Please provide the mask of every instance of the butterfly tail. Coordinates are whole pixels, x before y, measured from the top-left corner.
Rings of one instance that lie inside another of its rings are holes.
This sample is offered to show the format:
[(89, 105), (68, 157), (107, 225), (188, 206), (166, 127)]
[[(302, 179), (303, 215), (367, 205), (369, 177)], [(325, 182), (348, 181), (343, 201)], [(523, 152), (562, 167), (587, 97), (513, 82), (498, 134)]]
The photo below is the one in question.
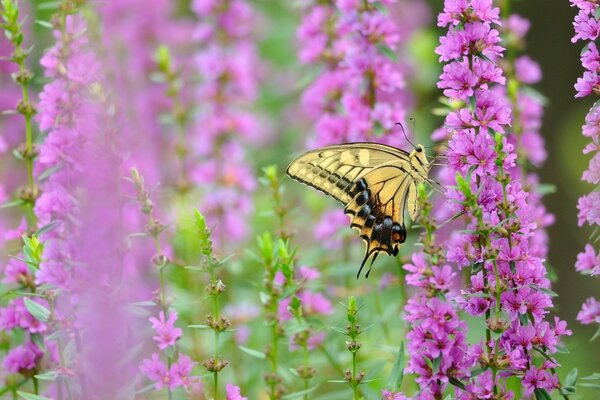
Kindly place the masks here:
[(372, 270), (372, 266), (380, 252), (375, 252), (375, 253), (372, 259), (368, 270), (365, 276), (366, 279), (368, 279), (371, 271)]

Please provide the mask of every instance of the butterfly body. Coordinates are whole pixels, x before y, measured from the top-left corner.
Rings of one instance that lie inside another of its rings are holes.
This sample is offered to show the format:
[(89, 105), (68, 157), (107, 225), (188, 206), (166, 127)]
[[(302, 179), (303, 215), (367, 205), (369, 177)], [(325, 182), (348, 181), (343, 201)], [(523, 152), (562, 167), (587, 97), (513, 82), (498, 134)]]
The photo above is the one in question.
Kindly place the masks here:
[(422, 182), (428, 181), (430, 164), (421, 146), (416, 146), (411, 153), (386, 145), (364, 142), (366, 143), (351, 143), (326, 147), (309, 151), (292, 162), (286, 172), (292, 178), (315, 188), (331, 196), (345, 205), (345, 213), (351, 217), (351, 227), (357, 229), (367, 246), (361, 269), (371, 256), (375, 259), (380, 252), (396, 256), (399, 247), (406, 239), (404, 216), (405, 210), (413, 221), (417, 215), (417, 187)]

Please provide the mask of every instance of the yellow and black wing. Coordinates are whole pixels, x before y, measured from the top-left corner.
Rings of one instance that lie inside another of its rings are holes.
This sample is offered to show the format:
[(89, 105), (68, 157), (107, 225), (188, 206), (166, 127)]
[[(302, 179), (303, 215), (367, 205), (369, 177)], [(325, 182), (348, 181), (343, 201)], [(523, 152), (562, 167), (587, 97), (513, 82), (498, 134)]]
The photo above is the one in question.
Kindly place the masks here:
[(404, 221), (404, 210), (407, 210), (412, 219), (416, 214), (416, 206), (417, 185), (411, 174), (411, 165), (410, 156), (407, 152), (389, 146), (373, 143), (351, 143), (312, 150), (299, 157), (288, 166), (287, 173), (291, 178), (308, 185), (331, 196), (345, 205), (345, 213), (351, 216), (351, 227), (358, 229), (361, 237), (366, 243), (366, 253), (358, 272), (358, 276), (367, 260), (373, 255), (373, 262), (380, 252), (396, 255), (400, 244), (406, 240), (406, 231)]

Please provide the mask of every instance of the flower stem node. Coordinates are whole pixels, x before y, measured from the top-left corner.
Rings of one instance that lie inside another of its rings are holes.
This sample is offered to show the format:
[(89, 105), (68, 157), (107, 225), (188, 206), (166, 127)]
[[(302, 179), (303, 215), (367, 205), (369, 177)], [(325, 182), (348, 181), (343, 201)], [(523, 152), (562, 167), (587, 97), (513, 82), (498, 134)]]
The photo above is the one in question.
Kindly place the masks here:
[(362, 345), (360, 342), (353, 340), (351, 341), (347, 341), (346, 343), (346, 347), (350, 352), (355, 353), (360, 349)]
[(205, 290), (210, 296), (217, 296), (224, 292), (226, 288), (226, 285), (220, 280), (215, 281), (217, 282), (211, 282), (206, 285)]
[(365, 376), (365, 372), (364, 371), (360, 371), (357, 375), (355, 379), (353, 379), (352, 374), (352, 372), (348, 369), (347, 368), (344, 372), (344, 379), (353, 386), (359, 385), (361, 383)]
[(39, 155), (39, 150), (37, 146), (33, 145), (29, 149), (26, 143), (21, 143), (17, 148), (17, 152), (20, 158), (25, 159), (33, 160), (34, 159)]
[(31, 204), (35, 204), (35, 201), (39, 198), (41, 194), (41, 190), (36, 186), (32, 187), (34, 188), (28, 187), (24, 187), (19, 190), (19, 199), (25, 203)]
[(264, 379), (267, 384), (270, 385), (276, 385), (282, 382), (282, 379), (278, 374), (274, 373), (271, 372), (264, 375)]
[(153, 265), (160, 269), (166, 266), (169, 262), (169, 260), (167, 256), (163, 254), (157, 254), (152, 257), (152, 261)]
[(297, 368), (296, 367), (296, 371), (301, 379), (310, 379), (314, 377), (316, 373), (316, 369), (314, 367), (308, 366), (301, 366)]
[(229, 363), (230, 362), (224, 359), (223, 359), (219, 356), (215, 357), (217, 358), (209, 358), (203, 361), (203, 365), (207, 370), (208, 371), (212, 373), (217, 373), (224, 369)]
[(487, 326), (492, 332), (497, 333), (502, 333), (506, 331), (509, 327), (510, 326), (509, 322), (502, 317), (491, 316), (491, 317), (487, 319), (486, 324)]
[(23, 69), (23, 70), (17, 73), (15, 73), (11, 75), (13, 79), (16, 83), (24, 85), (30, 82), (33, 78), (33, 74), (30, 70), (26, 69)]
[(206, 325), (210, 327), (212, 329), (219, 332), (222, 332), (226, 330), (231, 326), (231, 322), (226, 317), (222, 316), (217, 320), (215, 320), (213, 316), (209, 314), (206, 318)]
[(21, 99), (18, 103), (16, 107), (17, 112), (21, 114), (26, 117), (30, 117), (36, 114), (37, 113), (37, 109), (30, 102), (26, 102)]

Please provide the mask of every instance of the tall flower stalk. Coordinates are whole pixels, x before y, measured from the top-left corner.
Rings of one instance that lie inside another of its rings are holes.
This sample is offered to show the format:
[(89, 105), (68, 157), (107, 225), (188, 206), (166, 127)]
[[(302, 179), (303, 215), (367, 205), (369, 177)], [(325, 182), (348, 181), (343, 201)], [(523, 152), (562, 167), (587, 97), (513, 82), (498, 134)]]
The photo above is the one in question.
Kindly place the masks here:
[(167, 283), (165, 277), (165, 270), (171, 263), (163, 251), (160, 236), (166, 227), (154, 216), (153, 211), (154, 206), (146, 189), (143, 178), (135, 168), (131, 170), (131, 180), (135, 187), (140, 209), (148, 218), (148, 223), (146, 227), (146, 232), (153, 240), (156, 252), (152, 259), (153, 265), (158, 268), (160, 277), (158, 295), (155, 302), (159, 309), (158, 318), (152, 316), (149, 320), (155, 332), (154, 340), (164, 355), (166, 362), (162, 361), (159, 353), (154, 352), (151, 357), (142, 362), (140, 369), (148, 378), (154, 382), (154, 389), (159, 390), (165, 386), (169, 400), (173, 398), (173, 390), (180, 386), (191, 391), (198, 382), (196, 378), (189, 376), (195, 364), (188, 356), (177, 350), (176, 342), (182, 337), (182, 330), (174, 326), (178, 316), (177, 312), (172, 309), (167, 293)]
[[(579, 227), (587, 224), (596, 228), (589, 243), (585, 245), (584, 251), (578, 254), (575, 266), (576, 270), (584, 274), (593, 276), (600, 275), (600, 252), (598, 248), (598, 226), (600, 226), (600, 193), (597, 188), (600, 183), (600, 108), (596, 102), (588, 112), (581, 133), (590, 141), (583, 150), (583, 154), (591, 154), (592, 156), (587, 169), (583, 172), (582, 180), (597, 186), (590, 194), (581, 196), (578, 203), (578, 221)], [(587, 43), (581, 53), (581, 62), (585, 71), (582, 77), (578, 78), (575, 88), (577, 92), (575, 97), (600, 96), (600, 55), (596, 45), (596, 41), (600, 35), (600, 24), (597, 18), (600, 6), (597, 2), (584, 0), (571, 0), (571, 5), (578, 8), (579, 12), (574, 21), (575, 35), (572, 39), (574, 43), (581, 39)], [(587, 299), (577, 317), (582, 324), (600, 324), (600, 301), (593, 296)], [(600, 334), (600, 325), (598, 331), (594, 338)]]
[[(447, 382), (457, 387), (457, 397), (467, 399), (494, 396), (498, 397), (515, 395), (506, 387), (506, 378), (513, 375), (522, 378), (522, 395), (542, 395), (561, 386), (554, 370), (558, 364), (553, 356), (560, 336), (570, 334), (565, 323), (557, 319), (551, 324), (544, 319), (553, 303), (543, 260), (530, 248), (528, 238), (536, 233), (537, 228), (527, 199), (529, 195), (523, 188), (516, 163), (517, 156), (509, 128), (512, 116), (511, 103), (502, 93), (506, 80), (503, 72), (496, 64), (504, 54), (499, 30), (500, 9), (493, 6), (492, 1), (466, 1), (446, 0), (438, 19), (438, 26), (449, 28), (436, 50), (445, 65), (438, 85), (453, 104), (445, 120), (445, 130), (449, 138), (447, 178), (454, 175), (454, 186), (448, 190), (447, 197), (453, 205), (453, 213), (463, 213), (467, 231), (454, 234), (444, 246), (448, 262), (459, 268), (469, 268), (470, 285), (466, 287), (458, 303), (462, 311), (485, 320), (485, 336), (480, 343), (469, 347), (461, 373), (466, 379), (458, 379), (456, 370), (437, 378), (442, 387), (428, 386), (428, 392), (440, 399)], [(439, 370), (434, 364), (424, 367), (425, 376)], [(477, 365), (483, 373), (472, 374), (470, 370)]]
[(33, 73), (26, 67), (26, 60), (31, 50), (24, 48), (24, 39), (23, 24), (18, 3), (13, 0), (2, 0), (2, 16), (3, 22), (2, 27), (6, 36), (12, 43), (14, 47), (10, 60), (18, 66), (18, 70), (13, 76), (13, 80), (21, 87), (21, 98), (17, 104), (16, 111), (23, 116), (25, 122), (24, 131), (24, 143), (19, 146), (17, 153), (26, 164), (27, 176), (27, 184), (20, 190), (19, 199), (26, 208), (25, 214), (29, 231), (34, 231), (37, 226), (37, 221), (33, 211), (36, 200), (39, 196), (39, 190), (34, 177), (34, 161), (39, 153), (34, 144), (34, 137), (32, 123), (33, 118), (37, 110), (31, 99), (29, 84), (33, 78)]
[(209, 225), (214, 227), (212, 235), (216, 250), (223, 251), (222, 247), (244, 239), (248, 233), (247, 219), (252, 209), (251, 195), (256, 185), (256, 179), (246, 160), (245, 148), (260, 137), (261, 127), (256, 116), (252, 111), (252, 103), (257, 97), (257, 76), (260, 66), (254, 42), (253, 32), (256, 16), (249, 2), (245, 0), (212, 2), (197, 0), (192, 2), (192, 10), (199, 20), (195, 36), (200, 49), (195, 55), (194, 63), (200, 74), (201, 83), (194, 97), (198, 109), (187, 139), (192, 143), (188, 165), (192, 183), (204, 188), (201, 209)]

